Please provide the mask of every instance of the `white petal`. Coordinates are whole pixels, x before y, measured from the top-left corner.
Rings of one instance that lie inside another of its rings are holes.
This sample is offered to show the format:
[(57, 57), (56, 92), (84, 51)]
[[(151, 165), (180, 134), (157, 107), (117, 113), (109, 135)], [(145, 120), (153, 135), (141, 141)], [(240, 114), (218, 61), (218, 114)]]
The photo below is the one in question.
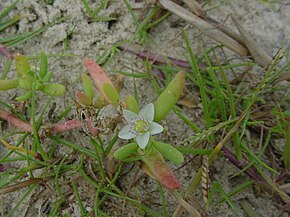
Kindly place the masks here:
[(141, 149), (144, 149), (147, 145), (149, 141), (150, 135), (149, 131), (148, 133), (147, 131), (146, 133), (136, 136), (136, 138), (135, 138), (137, 142), (137, 143)]
[(142, 111), (139, 112), (139, 116), (141, 117), (144, 117), (149, 123), (153, 121), (154, 117), (154, 105), (151, 103), (149, 104), (140, 110)]
[(129, 110), (124, 109), (123, 112), (124, 117), (127, 122), (129, 123), (134, 120), (138, 119), (138, 115)]
[(153, 135), (160, 133), (163, 131), (163, 128), (160, 124), (153, 122), (151, 124), (150, 122), (149, 128), (150, 134)]
[(130, 125), (126, 125), (123, 129), (122, 127), (122, 130), (119, 132), (118, 137), (122, 139), (131, 139), (135, 137), (137, 135), (135, 134), (130, 129)]

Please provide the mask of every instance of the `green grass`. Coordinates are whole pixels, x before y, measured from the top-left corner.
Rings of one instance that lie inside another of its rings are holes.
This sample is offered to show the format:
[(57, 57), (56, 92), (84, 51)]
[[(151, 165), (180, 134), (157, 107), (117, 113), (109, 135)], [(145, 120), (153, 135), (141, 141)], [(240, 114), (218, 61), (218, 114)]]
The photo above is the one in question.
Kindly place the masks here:
[[(285, 180), (276, 184), (275, 180), (290, 164), (290, 146), (289, 105), (289, 86), (281, 87), (273, 81), (283, 72), (289, 72), (290, 64), (287, 54), (283, 57), (287, 60), (283, 66), (279, 65), (281, 60), (277, 55), (267, 69), (260, 68), (262, 78), (254, 84), (248, 83), (246, 78), (242, 79), (235, 84), (231, 83), (229, 73), (243, 70), (244, 67), (257, 66), (255, 62), (243, 61), (236, 63), (220, 63), (214, 55), (215, 51), (223, 48), (218, 46), (205, 50), (200, 54), (195, 53), (188, 36), (188, 31), (182, 30), (182, 36), (184, 49), (184, 57), (190, 64), (191, 68), (181, 68), (173, 64), (159, 65), (152, 65), (148, 58), (141, 61), (146, 69), (132, 72), (130, 70), (112, 71), (134, 81), (139, 79), (150, 84), (156, 95), (160, 94), (178, 71), (184, 70), (187, 78), (186, 87), (189, 92), (197, 91), (200, 98), (201, 119), (203, 123), (198, 123), (187, 110), (186, 106), (176, 105), (174, 112), (192, 133), (186, 138), (177, 142), (177, 149), (190, 159), (194, 159), (205, 155), (209, 157), (208, 164), (211, 165), (222, 159), (225, 164), (235, 164), (225, 160), (222, 151), (223, 147), (229, 148), (234, 154), (236, 161), (244, 159), (247, 163), (243, 169), (236, 169), (236, 173), (229, 178), (231, 182), (234, 178), (242, 180), (239, 185), (228, 189), (216, 180), (211, 183), (206, 210), (211, 209), (223, 203), (227, 203), (234, 212), (239, 205), (234, 197), (245, 191), (250, 191), (254, 184), (261, 184), (256, 180), (245, 175), (246, 171), (251, 168), (264, 180), (262, 184), (264, 188), (289, 203), (290, 197), (278, 186), (285, 184)], [(27, 133), (11, 127), (8, 132), (1, 134), (1, 138), (19, 149), (8, 150), (0, 159), (0, 164), (7, 166), (16, 162), (19, 168), (0, 173), (0, 195), (9, 192), (16, 192), (25, 188), (18, 196), (14, 205), (4, 216), (14, 216), (29, 197), (42, 187), (36, 179), (41, 178), (43, 183), (48, 184), (55, 197), (51, 202), (51, 208), (49, 216), (60, 216), (67, 199), (67, 188), (73, 195), (82, 216), (110, 216), (110, 211), (105, 207), (109, 204), (114, 205), (118, 211), (123, 209), (122, 205), (128, 206), (136, 215), (147, 216), (171, 216), (171, 209), (168, 205), (168, 192), (160, 183), (156, 183), (159, 200), (157, 205), (140, 199), (138, 193), (131, 189), (127, 189), (122, 186), (124, 178), (129, 172), (133, 177), (132, 170), (128, 171), (128, 165), (135, 168), (140, 158), (134, 156), (121, 163), (114, 160), (112, 156), (113, 151), (117, 145), (118, 138), (117, 134), (111, 134), (107, 141), (101, 137), (93, 138), (85, 135), (81, 140), (84, 144), (80, 144), (74, 138), (74, 134), (83, 135), (76, 131), (53, 135), (46, 134), (44, 138), (39, 136), (42, 126), (48, 122), (46, 115), (50, 107), (54, 101), (54, 97), (44, 96), (42, 108), (37, 101), (39, 93), (36, 89), (36, 80), (35, 76), (31, 96), (26, 102), (27, 114), (23, 114), (10, 105), (10, 101), (2, 93), (0, 101), (1, 109), (5, 108), (24, 121), (32, 120), (33, 133)], [(156, 5), (146, 14), (144, 19), (140, 21), (128, 1), (123, 0), (137, 29), (129, 42), (138, 42), (144, 45), (149, 42), (156, 43), (149, 31), (168, 17), (169, 12), (155, 20), (151, 20), (161, 9)], [(25, 41), (38, 36), (50, 26), (63, 21), (63, 19), (42, 27), (30, 33), (0, 38), (0, 43), (8, 47), (18, 46)], [(191, 174), (193, 178), (187, 183), (182, 183), (182, 189), (179, 193), (187, 200), (197, 193), (201, 181), (202, 169), (201, 165), (195, 174)], [(87, 0), (82, 0), (86, 12), (93, 21), (107, 21), (114, 18), (99, 15), (102, 9), (106, 9), (111, 1), (100, 1), (100, 5), (94, 10)], [(121, 42), (114, 45), (96, 58), (97, 62), (103, 66), (109, 65), (120, 52), (119, 46), (126, 42)], [(19, 16), (8, 19), (7, 16), (19, 1), (15, 1), (12, 5), (0, 13), (0, 31), (11, 27), (23, 17)], [(272, 151), (275, 138), (285, 138), (285, 145), (279, 158), (273, 164), (265, 153), (267, 149), (275, 157)], [(40, 68), (38, 73), (45, 73), (48, 67), (47, 59), (41, 54), (33, 56), (27, 59), (36, 62), (40, 60)], [(67, 109), (56, 114), (58, 120), (66, 120), (70, 118), (75, 109), (75, 105), (68, 105)], [(90, 204), (91, 211), (86, 209), (87, 201), (83, 193), (84, 188), (83, 183), (89, 186), (91, 199)], [(5, 79), (13, 60), (9, 60), (2, 72), (1, 79)], [(136, 99), (140, 99), (139, 87), (134, 83), (133, 91)], [(265, 115), (258, 116), (266, 104), (272, 105)], [(28, 150), (32, 151), (41, 155), (43, 159), (36, 158), (28, 154)], [(274, 95), (279, 91), (285, 91), (284, 96), (277, 100)], [(164, 77), (154, 74), (154, 70), (161, 70)], [(56, 54), (60, 59), (68, 55)], [(61, 154), (57, 151), (61, 148), (65, 149)], [(272, 121), (266, 121), (269, 115)], [(198, 166), (198, 161), (194, 161), (196, 166)], [(205, 205), (200, 201), (200, 207)], [(205, 65), (201, 69), (200, 64)], [(189, 202), (190, 206), (196, 206)], [(5, 211), (0, 209), (0, 213)]]

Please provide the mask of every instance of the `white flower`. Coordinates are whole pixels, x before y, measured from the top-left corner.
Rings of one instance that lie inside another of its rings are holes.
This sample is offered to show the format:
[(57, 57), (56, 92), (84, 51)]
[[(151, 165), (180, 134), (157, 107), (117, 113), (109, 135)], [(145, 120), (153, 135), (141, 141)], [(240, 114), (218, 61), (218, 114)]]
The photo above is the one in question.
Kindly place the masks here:
[(119, 138), (124, 139), (130, 139), (134, 138), (141, 149), (144, 149), (147, 145), (149, 141), (150, 137), (150, 135), (154, 135), (162, 132), (163, 131), (163, 127), (157, 123), (153, 122), (154, 116), (154, 104), (150, 103), (140, 111), (138, 115), (129, 110), (123, 110), (123, 114), (125, 119), (128, 123), (118, 134)]

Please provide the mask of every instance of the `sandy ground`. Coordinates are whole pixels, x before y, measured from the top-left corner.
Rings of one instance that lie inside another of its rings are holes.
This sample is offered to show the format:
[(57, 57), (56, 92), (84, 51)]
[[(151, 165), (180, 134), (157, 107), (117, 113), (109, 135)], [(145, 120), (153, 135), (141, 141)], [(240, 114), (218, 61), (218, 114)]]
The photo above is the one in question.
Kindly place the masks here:
[[(11, 14), (27, 14), (27, 18), (21, 20), (17, 26), (1, 32), (1, 36), (30, 31), (51, 22), (60, 17), (68, 17), (65, 21), (51, 27), (40, 35), (12, 49), (13, 51), (32, 56), (37, 54), (42, 50), (49, 54), (76, 54), (71, 57), (49, 57), (49, 67), (55, 81), (65, 84), (67, 88), (67, 93), (65, 99), (55, 99), (59, 112), (73, 102), (73, 94), (76, 89), (81, 89), (80, 73), (86, 71), (83, 62), (83, 58), (91, 58), (95, 60), (108, 48), (121, 41), (132, 39), (136, 29), (132, 19), (123, 1), (112, 1), (108, 8), (100, 11), (100, 15), (117, 17), (117, 21), (112, 23), (106, 22), (90, 22), (81, 0), (56, 0), (50, 5), (40, 0), (23, 0)], [(231, 1), (210, 1), (210, 7), (219, 6), (214, 10), (210, 10), (209, 14), (221, 22), (225, 20), (228, 26), (235, 29), (230, 19), (226, 20), (227, 14), (231, 13), (236, 14), (243, 26), (252, 34), (254, 38), (270, 55), (274, 55), (278, 48), (283, 47), (289, 51), (290, 27), (290, 1), (283, 1), (279, 4), (273, 4), (269, 5), (260, 1), (248, 0), (242, 1), (235, 0)], [(180, 34), (182, 29), (186, 26), (189, 39), (197, 55), (207, 47), (213, 46), (215, 43), (173, 14), (150, 32), (157, 44), (147, 43), (146, 47), (155, 52), (159, 52), (176, 58), (185, 59), (186, 50), (184, 40)], [(252, 188), (236, 196), (232, 199), (238, 209), (234, 212), (225, 202), (210, 209), (209, 216), (246, 216), (238, 204), (240, 200), (246, 198), (250, 201), (252, 205), (261, 216), (277, 216), (281, 207), (271, 195), (261, 196), (256, 196)], [(130, 174), (122, 178), (119, 182), (121, 186), (126, 186), (132, 177), (137, 174), (139, 181), (131, 190), (130, 195), (144, 201), (146, 205), (157, 210), (161, 209), (158, 189), (155, 181), (148, 177), (135, 166)], [(35, 190), (13, 215), (15, 216), (45, 216), (47, 204), (55, 199), (43, 185), (40, 189)], [(242, 176), (237, 180), (228, 178), (238, 171), (234, 166), (224, 162), (224, 158), (220, 157), (211, 168), (213, 177), (228, 191), (248, 177)], [(144, 72), (144, 66), (141, 60), (127, 53), (121, 52), (115, 56), (112, 62), (103, 67), (108, 74), (118, 70), (137, 72)], [(195, 134), (175, 115), (171, 114), (166, 121), (169, 131), (160, 137), (167, 142), (178, 143), (189, 135)], [(152, 101), (157, 97), (149, 81), (135, 79), (141, 105)], [(199, 166), (199, 160), (195, 160), (176, 172), (182, 183), (181, 193), (183, 193)], [(14, 207), (25, 191), (24, 189), (0, 197), (0, 210), (9, 211)], [(80, 193), (85, 200), (84, 206), (89, 211), (93, 205), (94, 190), (84, 181), (79, 181), (78, 186)], [(71, 196), (69, 205), (64, 209), (62, 214), (68, 213), (72, 216), (80, 216), (80, 211), (76, 199)], [(134, 91), (133, 79), (126, 77), (121, 92), (123, 96)], [(121, 216), (120, 210), (112, 206), (109, 199), (105, 209), (113, 216)], [(141, 16), (145, 2), (130, 1), (137, 14)], [(170, 213), (175, 209), (176, 205), (175, 199), (166, 193), (166, 198)], [(12, 91), (7, 92), (0, 92), (0, 98), (7, 101), (16, 94)], [(137, 216), (138, 211), (125, 206), (125, 216)], [(185, 108), (185, 112), (193, 121), (197, 121), (195, 111)], [(77, 132), (74, 136), (76, 140), (86, 144), (84, 134)], [(200, 189), (193, 194), (191, 199), (200, 201), (202, 197)], [(0, 5), (0, 10), (14, 1), (5, 1), (1, 0)], [(0, 73), (4, 67), (6, 59), (0, 56)], [(0, 157), (7, 151), (0, 145)], [(11, 168), (20, 168), (20, 164), (10, 164)], [(60, 148), (59, 155), (66, 152), (66, 148)], [(68, 38), (68, 46), (64, 51), (64, 42)], [(93, 8), (97, 8), (98, 2), (90, 4)], [(11, 71), (7, 77), (14, 77)], [(230, 51), (228, 55), (234, 55)], [(4, 126), (4, 132), (8, 132)], [(281, 216), (287, 217), (287, 213)], [(190, 93), (195, 97), (195, 93)], [(67, 190), (65, 186), (63, 190)]]

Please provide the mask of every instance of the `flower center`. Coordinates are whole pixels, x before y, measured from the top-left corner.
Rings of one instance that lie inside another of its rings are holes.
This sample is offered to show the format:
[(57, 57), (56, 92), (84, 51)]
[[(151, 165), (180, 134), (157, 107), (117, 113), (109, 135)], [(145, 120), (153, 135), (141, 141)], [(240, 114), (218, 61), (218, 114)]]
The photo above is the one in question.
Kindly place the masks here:
[(147, 122), (143, 120), (136, 120), (138, 121), (134, 122), (133, 126), (133, 130), (136, 132), (140, 133), (144, 133), (144, 132), (148, 131), (148, 122)]

